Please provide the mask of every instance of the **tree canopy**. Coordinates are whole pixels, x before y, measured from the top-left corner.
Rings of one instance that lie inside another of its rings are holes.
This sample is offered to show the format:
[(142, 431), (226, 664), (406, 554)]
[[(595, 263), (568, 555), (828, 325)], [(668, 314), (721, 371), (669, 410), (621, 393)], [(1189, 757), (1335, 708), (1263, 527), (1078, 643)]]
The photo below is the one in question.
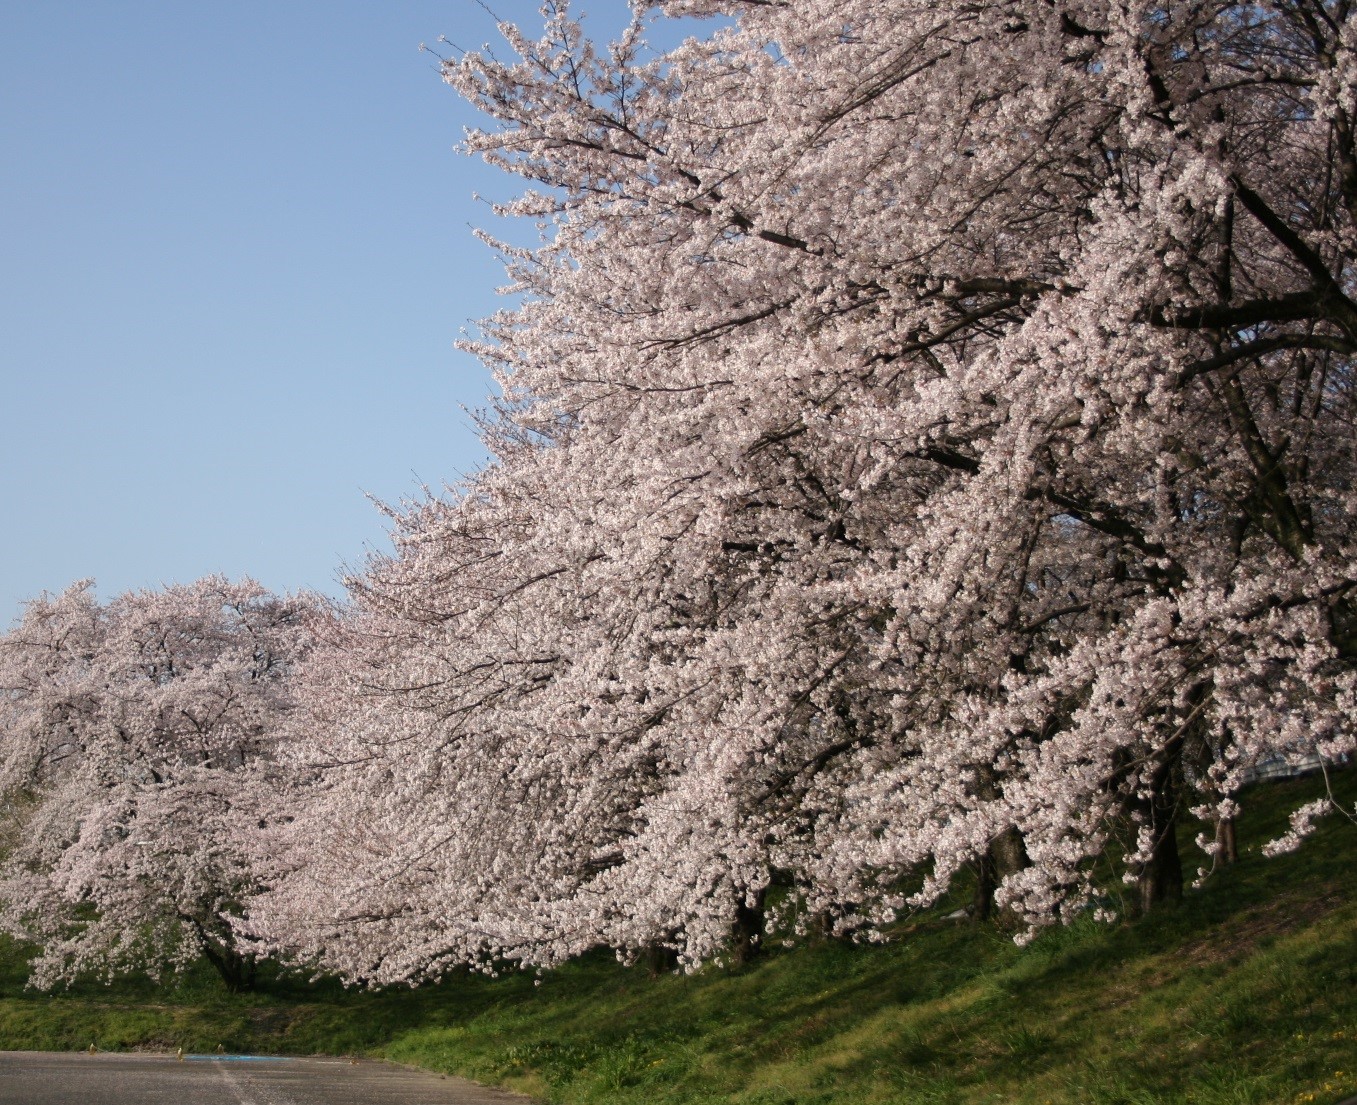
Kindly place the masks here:
[[(592, 42), (564, 4), (547, 3), (541, 38), (503, 23), (507, 54), (457, 53), (443, 63), (446, 81), (490, 118), (466, 146), (526, 183), (500, 212), (541, 226), (537, 248), (499, 243), (516, 298), (468, 344), (494, 369), (501, 395), (483, 423), (494, 461), (456, 489), (393, 511), (395, 554), (375, 557), (350, 581), (351, 606), (307, 657), (287, 720), (286, 784), (258, 841), (262, 875), (243, 924), (257, 946), (374, 984), (436, 976), (454, 965), (552, 965), (594, 946), (672, 952), (683, 965), (751, 954), (770, 927), (875, 934), (974, 871), (978, 914), (1001, 909), (1022, 935), (1089, 909), (1148, 908), (1183, 889), (1177, 826), (1200, 821), (1201, 871), (1229, 859), (1238, 792), (1269, 761), (1335, 763), (1354, 752), (1354, 359), (1357, 348), (1356, 22), (1346, 0), (1138, 3), (1043, 0), (660, 0), (609, 45)], [(646, 44), (651, 20), (716, 16), (703, 34), (664, 52)], [(1295, 847), (1328, 800), (1300, 809), (1274, 852)], [(1122, 875), (1125, 895), (1095, 879), (1095, 862)]]
[[(521, 303), (488, 320), (474, 348), (496, 370), (503, 397), (485, 424), (495, 463), (450, 495), (398, 514), (395, 551), (353, 580), (355, 639), (325, 705), (334, 784), (311, 814), (322, 824), (362, 808), (355, 863), (281, 884), (258, 908), (355, 977), (390, 979), (489, 956), (550, 964), (590, 946), (670, 947), (691, 964), (757, 938), (771, 886), (786, 923), (871, 928), (936, 897), (967, 866), (980, 872), (983, 893), (1032, 928), (1109, 901), (1092, 884), (1092, 862), (1120, 835), (1119, 865), (1145, 907), (1182, 888), (1174, 828), (1189, 810), (1207, 823), (1206, 855), (1228, 851), (1234, 795), (1269, 759), (1341, 758), (1353, 749), (1353, 494), (1354, 26), (1347, 3), (746, 2), (655, 4), (610, 46), (592, 43), (564, 6), (548, 4), (542, 38), (502, 25), (512, 56), (457, 54), (443, 65), (448, 82), (493, 119), (467, 146), (528, 183), (502, 213), (540, 222), (540, 248), (500, 247)], [(646, 46), (647, 18), (722, 16), (710, 33), (660, 54)]]
[(247, 984), (251, 967), (231, 923), (258, 886), (250, 841), (267, 811), (283, 720), (290, 708), (288, 680), (304, 655), (320, 609), (313, 600), (276, 598), (252, 583), (209, 578), (190, 585), (124, 595), (103, 606), (86, 583), (30, 602), (21, 623), (0, 641), (4, 741), (0, 749), (0, 796), (9, 805), (14, 841), (0, 858), (0, 928), (41, 944), (32, 981), (47, 987), (90, 970), (109, 975), (139, 965), (158, 970), (207, 957), (233, 988)]

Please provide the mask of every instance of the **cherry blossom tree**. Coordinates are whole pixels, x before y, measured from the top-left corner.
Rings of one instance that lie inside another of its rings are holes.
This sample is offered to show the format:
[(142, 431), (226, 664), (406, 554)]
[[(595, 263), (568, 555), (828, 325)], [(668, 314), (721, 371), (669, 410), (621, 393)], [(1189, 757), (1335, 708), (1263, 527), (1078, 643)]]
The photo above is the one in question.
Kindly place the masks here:
[(256, 882), (246, 845), (264, 810), (282, 717), (290, 710), (289, 679), (304, 653), (321, 607), (310, 598), (277, 598), (252, 582), (209, 578), (191, 585), (127, 594), (100, 606), (87, 582), (29, 603), (22, 621), (0, 641), (0, 685), (5, 689), (0, 788), (19, 825), (0, 872), (0, 925), (41, 947), (32, 965), (32, 983), (47, 988), (91, 969), (108, 975), (144, 965), (154, 973), (206, 957), (232, 989), (251, 984), (254, 964), (235, 937), (231, 921)]
[[(1351, 754), (1357, 626), (1353, 532), (1357, 25), (1346, 2), (1165, 3), (678, 0), (642, 8), (616, 44), (597, 46), (563, 6), (547, 4), (541, 39), (501, 26), (511, 57), (459, 52), (443, 65), (448, 82), (494, 121), (467, 146), (530, 185), (502, 214), (538, 220), (540, 248), (499, 245), (521, 303), (488, 320), (473, 348), (495, 369), (502, 396), (485, 428), (496, 462), (462, 489), (396, 513), (396, 551), (354, 580), (353, 637), (313, 689), (325, 783), (297, 800), (290, 865), (253, 913), (268, 938), (372, 982), (436, 974), (454, 961), (552, 963), (594, 945), (673, 948), (685, 963), (753, 951), (774, 903), (787, 923), (876, 929), (977, 871), (981, 912), (997, 903), (1031, 930), (1106, 898), (1092, 865), (1119, 836), (1139, 908), (1182, 892), (1177, 828), (1189, 812), (1203, 822), (1205, 854), (1225, 858), (1240, 789), (1261, 761)], [(660, 54), (645, 44), (649, 19), (722, 16), (711, 32)], [(1321, 809), (1298, 810), (1290, 848)], [(321, 845), (324, 824), (343, 825), (342, 846)]]

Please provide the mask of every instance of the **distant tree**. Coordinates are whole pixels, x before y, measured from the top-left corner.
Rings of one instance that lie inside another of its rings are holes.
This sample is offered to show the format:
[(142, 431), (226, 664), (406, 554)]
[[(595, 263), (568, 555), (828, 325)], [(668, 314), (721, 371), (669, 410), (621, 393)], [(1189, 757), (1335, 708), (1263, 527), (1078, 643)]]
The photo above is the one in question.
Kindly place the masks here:
[[(313, 892), (335, 904), (305, 946), (370, 980), (412, 977), (464, 959), (554, 962), (587, 946), (673, 947), (688, 964), (752, 946), (768, 905), (868, 930), (940, 895), (965, 866), (982, 872), (982, 911), (993, 901), (1032, 928), (1070, 915), (1094, 898), (1093, 861), (1124, 836), (1123, 874), (1146, 909), (1183, 887), (1176, 833), (1187, 809), (1228, 828), (1238, 789), (1262, 760), (1350, 754), (1354, 746), (1354, 415), (1357, 23), (1345, 2), (1177, 3), (674, 0), (654, 12), (726, 18), (709, 34), (657, 55), (645, 46), (645, 12), (606, 50), (553, 3), (540, 41), (503, 25), (514, 59), (472, 53), (447, 60), (446, 79), (496, 122), (467, 144), (539, 188), (500, 210), (541, 222), (541, 248), (501, 247), (522, 305), (495, 316), (474, 348), (496, 371), (503, 397), (486, 429), (497, 462), (446, 500), (412, 505), (397, 517), (395, 557), (377, 559), (353, 585), (359, 642), (337, 665), (332, 783), (307, 840), (344, 816), (355, 864), (298, 862), (267, 905), (298, 921)], [(1292, 846), (1320, 808), (1298, 811)]]
[(21, 827), (0, 871), (0, 927), (40, 945), (31, 980), (44, 989), (89, 971), (111, 974), (132, 968), (182, 967), (204, 955), (233, 990), (250, 985), (254, 968), (231, 927), (245, 895), (256, 887), (245, 841), (257, 829), (282, 719), (290, 709), (289, 678), (306, 649), (317, 606), (313, 599), (273, 597), (254, 583), (211, 578), (157, 592), (128, 593), (101, 607), (88, 583), (29, 603), (22, 621), (0, 641), (0, 690), (4, 693), (0, 757), (0, 790)]

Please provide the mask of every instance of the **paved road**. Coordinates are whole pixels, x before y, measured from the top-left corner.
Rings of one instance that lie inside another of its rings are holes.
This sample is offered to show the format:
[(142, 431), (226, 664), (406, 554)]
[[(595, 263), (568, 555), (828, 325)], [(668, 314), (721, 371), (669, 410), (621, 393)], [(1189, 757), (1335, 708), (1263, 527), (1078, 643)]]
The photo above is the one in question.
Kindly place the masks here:
[(527, 1099), (460, 1080), (378, 1063), (360, 1063), (357, 1067), (342, 1059), (293, 1059), (229, 1056), (186, 1056), (182, 1062), (165, 1055), (0, 1052), (0, 1101), (7, 1105), (526, 1105)]

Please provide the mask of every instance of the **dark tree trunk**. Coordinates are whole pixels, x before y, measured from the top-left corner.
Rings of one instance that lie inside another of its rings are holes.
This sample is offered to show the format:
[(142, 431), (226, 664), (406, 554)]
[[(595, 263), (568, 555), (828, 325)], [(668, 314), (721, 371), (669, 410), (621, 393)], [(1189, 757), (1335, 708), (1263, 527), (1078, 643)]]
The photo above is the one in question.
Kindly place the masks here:
[(1357, 603), (1345, 595), (1336, 600), (1331, 612), (1331, 622), (1330, 639), (1341, 657), (1346, 660), (1357, 658)]
[[(839, 931), (835, 929), (840, 917), (832, 910), (827, 909), (816, 912), (811, 918), (808, 927), (808, 937), (816, 943), (836, 942), (849, 945), (854, 943), (850, 929)], [(857, 903), (845, 903), (845, 908), (850, 912)]]
[(1012, 919), (1009, 911), (996, 911), (994, 894), (1004, 879), (1025, 869), (1030, 863), (1021, 835), (1017, 830), (1010, 828), (991, 841), (986, 851), (978, 859), (975, 866), (977, 877), (972, 913), (975, 920), (982, 921), (997, 919), (1006, 922)]
[(1148, 912), (1161, 902), (1181, 900), (1183, 889), (1183, 869), (1177, 841), (1177, 821), (1178, 807), (1176, 777), (1181, 743), (1166, 751), (1164, 761), (1157, 766), (1151, 781), (1150, 797), (1142, 804), (1141, 811), (1151, 829), (1153, 844), (1150, 856), (1137, 871), (1138, 904), (1142, 913)]
[(1238, 859), (1238, 851), (1235, 819), (1232, 817), (1218, 818), (1216, 825), (1215, 842), (1218, 847), (1213, 859), (1212, 869), (1215, 870), (1235, 863)]
[(672, 948), (659, 944), (655, 944), (646, 949), (641, 958), (641, 962), (645, 968), (649, 978), (657, 978), (662, 975), (674, 973), (678, 968), (679, 963), (677, 952)]
[(976, 883), (972, 907), (972, 917), (978, 922), (987, 922), (994, 913), (994, 892), (999, 884), (992, 846), (979, 856), (975, 863)]
[(835, 938), (834, 926), (835, 919), (832, 913), (826, 909), (814, 914), (811, 920), (809, 928), (812, 939), (822, 943)]
[(195, 918), (184, 917), (192, 926), (197, 936), (199, 945), (204, 956), (217, 972), (230, 992), (235, 993), (253, 990), (256, 982), (257, 972), (257, 961), (253, 955), (243, 955), (228, 943), (213, 937), (202, 923)]
[(994, 859), (998, 882), (1025, 869), (1031, 864), (1021, 834), (1015, 829), (1011, 828), (1006, 830), (991, 842), (990, 849)]
[[(985, 852), (978, 857), (975, 866), (977, 878), (972, 908), (973, 918), (979, 921), (987, 921), (996, 915), (994, 893), (1004, 879), (1025, 869), (1030, 863), (1021, 835), (1015, 828), (1009, 828), (991, 840)], [(986, 767), (978, 768), (975, 788), (978, 796), (988, 802), (993, 801), (998, 797), (998, 789), (992, 769)]]
[(731, 965), (737, 967), (750, 963), (762, 953), (765, 922), (764, 902), (766, 890), (759, 890), (752, 905), (742, 900), (737, 907), (732, 933), (731, 951)]
[(236, 993), (253, 990), (256, 979), (256, 964), (252, 956), (243, 956), (230, 949), (215, 948), (204, 942), (204, 955), (216, 970), (230, 992)]

